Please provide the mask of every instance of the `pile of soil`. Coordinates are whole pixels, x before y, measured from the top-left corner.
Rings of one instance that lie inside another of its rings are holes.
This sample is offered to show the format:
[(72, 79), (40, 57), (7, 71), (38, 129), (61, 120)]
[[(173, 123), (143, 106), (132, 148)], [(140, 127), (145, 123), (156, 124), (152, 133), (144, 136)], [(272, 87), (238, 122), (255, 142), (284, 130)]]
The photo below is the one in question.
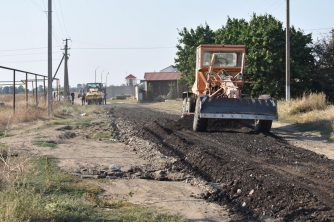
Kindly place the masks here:
[(153, 144), (154, 149), (167, 156), (172, 157), (176, 160), (170, 165), (168, 170), (190, 174), (197, 178), (205, 180), (215, 188), (213, 192), (204, 193), (202, 198), (223, 205), (228, 205), (231, 211), (242, 216), (246, 220), (257, 219), (266, 217), (277, 218), (284, 221), (334, 221), (334, 189), (333, 185), (334, 175), (334, 161), (324, 156), (289, 144), (281, 138), (270, 133), (264, 134), (255, 132), (241, 121), (221, 120), (210, 120), (207, 132), (195, 132), (191, 131), (192, 123), (191, 117), (181, 118), (177, 115), (169, 114), (153, 110), (143, 106), (124, 104), (116, 104), (108, 111), (112, 120), (121, 119), (131, 126), (125, 129), (114, 121), (113, 126), (117, 134), (117, 139), (128, 144), (132, 137), (138, 137)]

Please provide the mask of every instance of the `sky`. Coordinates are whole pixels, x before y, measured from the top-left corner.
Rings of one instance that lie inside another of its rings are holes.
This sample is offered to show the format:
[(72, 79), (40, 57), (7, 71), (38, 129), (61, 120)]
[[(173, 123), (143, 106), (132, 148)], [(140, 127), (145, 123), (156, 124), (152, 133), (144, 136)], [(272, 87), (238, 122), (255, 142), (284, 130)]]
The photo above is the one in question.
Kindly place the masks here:
[[(286, 0), (241, 0), (237, 1), (227, 0), (136, 0), (52, 0), (52, 62), (53, 75), (55, 73), (63, 56), (65, 43), (63, 40), (68, 39), (70, 57), (68, 61), (69, 85), (75, 87), (80, 84), (97, 81), (113, 85), (125, 84), (125, 77), (131, 74), (137, 77), (138, 81), (144, 78), (144, 72), (157, 72), (169, 66), (174, 64), (179, 36), (178, 31), (184, 28), (190, 29), (207, 23), (213, 31), (225, 25), (228, 17), (233, 18), (250, 20), (253, 13), (260, 14), (270, 14), (286, 25)], [(48, 76), (48, 19), (47, 14), (48, 0), (1, 0), (0, 5), (0, 66), (17, 69)], [(290, 25), (303, 30), (305, 34), (312, 33), (314, 40), (329, 35), (334, 25), (333, 0), (290, 0)], [(0, 69), (0, 84), (8, 84), (4, 81), (13, 81), (13, 72), (8, 70)], [(64, 66), (62, 63), (56, 77), (60, 79), (60, 85), (64, 85)], [(25, 79), (25, 74), (18, 73), (16, 80)]]

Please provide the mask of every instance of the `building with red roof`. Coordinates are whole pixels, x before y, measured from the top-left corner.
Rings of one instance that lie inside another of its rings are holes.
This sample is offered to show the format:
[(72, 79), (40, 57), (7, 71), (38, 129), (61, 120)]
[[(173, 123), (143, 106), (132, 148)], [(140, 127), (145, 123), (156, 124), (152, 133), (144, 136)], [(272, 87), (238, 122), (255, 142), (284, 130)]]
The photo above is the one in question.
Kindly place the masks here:
[(126, 81), (126, 85), (129, 86), (133, 86), (137, 84), (137, 78), (133, 75), (132, 74), (128, 75), (125, 79)]
[[(146, 72), (145, 71), (144, 78), (147, 83), (147, 91), (152, 90), (153, 96), (155, 98), (159, 96), (163, 96), (167, 97), (168, 93), (171, 91), (171, 87), (175, 87), (174, 89), (177, 93), (179, 98), (182, 97), (182, 92), (187, 90), (187, 87), (185, 83), (179, 81), (181, 76), (180, 77), (180, 72), (176, 71), (178, 70), (174, 68), (171, 66), (164, 69), (160, 72)], [(169, 71), (171, 70), (177, 70), (175, 71)]]

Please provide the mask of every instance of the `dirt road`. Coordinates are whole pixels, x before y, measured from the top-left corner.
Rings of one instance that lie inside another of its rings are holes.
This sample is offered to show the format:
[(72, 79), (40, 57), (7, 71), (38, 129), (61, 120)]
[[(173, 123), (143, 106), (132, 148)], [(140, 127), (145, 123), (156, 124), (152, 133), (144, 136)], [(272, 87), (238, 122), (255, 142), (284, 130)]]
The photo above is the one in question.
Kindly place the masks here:
[(147, 141), (157, 144), (155, 148), (165, 155), (177, 158), (173, 165), (175, 169), (181, 169), (196, 176), (204, 179), (219, 188), (215, 193), (208, 193), (204, 198), (209, 201), (221, 204), (228, 204), (231, 210), (244, 215), (244, 219), (260, 218), (264, 216), (290, 221), (334, 221), (334, 189), (333, 185), (334, 175), (334, 161), (329, 159), (324, 155), (319, 155), (308, 150), (293, 146), (274, 134), (257, 134), (237, 121), (210, 121), (208, 132), (198, 133), (191, 132), (191, 118), (180, 119), (176, 116), (147, 111), (143, 108), (132, 109), (124, 106), (114, 106), (111, 110), (111, 115), (115, 118), (125, 119), (135, 124), (135, 135)]
[[(143, 105), (129, 104), (106, 105), (107, 111), (105, 115), (97, 116), (90, 126), (60, 128), (63, 126), (44, 127), (37, 125), (31, 128), (28, 134), (29, 138), (47, 135), (59, 144), (56, 149), (36, 148), (19, 134), (23, 131), (17, 130), (14, 137), (4, 138), (4, 142), (8, 143), (17, 149), (30, 150), (39, 155), (52, 155), (60, 159), (60, 166), (69, 173), (80, 172), (84, 169), (100, 169), (108, 168), (110, 164), (119, 164), (122, 168), (122, 179), (116, 179), (108, 183), (100, 183), (96, 180), (91, 182), (99, 183), (105, 190), (105, 197), (114, 193), (124, 194), (132, 190), (135, 194), (131, 202), (156, 206), (184, 215), (191, 221), (258, 221), (334, 221), (334, 190), (333, 186), (334, 174), (334, 161), (327, 157), (333, 157), (333, 145), (324, 143), (311, 136), (291, 133), (293, 129), (286, 126), (273, 128), (273, 134), (258, 134), (238, 121), (209, 121), (208, 132), (196, 133), (191, 131), (192, 122), (190, 118), (179, 119), (179, 115), (152, 110)], [(108, 132), (113, 140), (99, 141), (88, 137), (93, 132)], [(58, 136), (69, 131), (75, 133), (76, 137), (70, 138)], [(326, 157), (301, 147), (315, 150), (320, 153), (328, 152)], [(306, 143), (297, 138), (310, 138)], [(133, 170), (135, 166), (139, 166), (140, 170)], [(298, 147), (290, 144), (295, 143)], [(286, 137), (289, 141), (281, 137)]]

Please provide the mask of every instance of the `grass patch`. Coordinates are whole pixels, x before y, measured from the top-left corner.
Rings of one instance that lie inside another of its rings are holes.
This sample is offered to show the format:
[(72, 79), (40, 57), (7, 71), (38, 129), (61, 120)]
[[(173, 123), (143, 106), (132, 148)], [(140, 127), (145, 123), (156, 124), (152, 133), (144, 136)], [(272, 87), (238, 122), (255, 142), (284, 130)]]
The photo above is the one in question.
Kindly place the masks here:
[(0, 131), (0, 138), (9, 137), (13, 136), (13, 135), (8, 133), (5, 131)]
[(56, 108), (54, 110), (54, 115), (58, 117), (62, 117), (67, 118), (70, 116), (78, 116), (84, 113), (87, 115), (98, 114), (104, 113), (105, 111), (106, 110), (102, 107), (104, 106), (92, 105), (86, 106), (76, 105), (72, 105), (68, 103), (64, 102), (60, 102)]
[(40, 147), (48, 147), (53, 148), (57, 146), (58, 145), (54, 142), (49, 140), (45, 140), (44, 138), (49, 138), (46, 136), (36, 136), (34, 141), (32, 141), (32, 144), (37, 146)]
[(52, 120), (47, 122), (46, 124), (47, 126), (58, 125), (68, 125), (72, 124), (73, 120), (66, 119), (64, 120)]
[(49, 147), (53, 148), (56, 147), (57, 144), (54, 143), (49, 141), (39, 140), (35, 140), (37, 141), (33, 141), (33, 145), (35, 145), (39, 147)]
[(91, 124), (92, 118), (82, 118), (80, 119), (74, 123), (76, 126), (91, 126)]
[(91, 138), (96, 139), (108, 139), (112, 136), (109, 135), (111, 134), (100, 132), (96, 134)]
[(40, 221), (47, 220), (49, 221), (53, 219), (56, 221), (78, 221), (82, 220), (93, 219), (90, 214), (91, 208), (87, 205), (80, 203), (79, 199), (86, 190), (85, 188), (73, 186), (78, 180), (77, 178), (62, 174), (55, 164), (55, 160), (36, 159), (38, 160), (34, 160), (34, 170), (30, 173), (17, 179), (11, 183), (8, 183), (5, 190), (0, 193), (0, 201), (2, 204), (0, 208), (0, 214), (5, 221)]
[[(13, 175), (7, 178), (0, 192), (0, 215), (1, 221), (8, 221), (12, 222), (21, 221), (153, 221), (172, 221), (179, 222), (187, 221), (182, 217), (173, 215), (150, 208), (145, 208), (128, 203), (127, 199), (117, 198), (110, 200), (102, 199), (99, 195), (102, 190), (98, 186), (88, 183), (82, 179), (61, 172), (57, 165), (57, 160), (52, 158), (44, 157), (34, 159), (30, 158), (29, 161), (25, 161), (25, 166), (19, 175), (17, 171), (13, 171)], [(18, 164), (15, 160), (9, 163)], [(112, 211), (106, 209), (112, 208)]]
[(163, 111), (167, 111), (171, 112), (175, 114), (180, 114), (181, 116), (182, 103), (184, 102), (181, 100), (167, 100), (164, 102), (160, 102), (148, 103), (147, 106), (151, 108), (156, 109)]
[(60, 125), (65, 125), (72, 126), (70, 125), (81, 126), (91, 126), (91, 124), (92, 118), (88, 118), (84, 117), (83, 118), (79, 117), (81, 118), (73, 118), (57, 120), (51, 120), (46, 123), (47, 126)]

